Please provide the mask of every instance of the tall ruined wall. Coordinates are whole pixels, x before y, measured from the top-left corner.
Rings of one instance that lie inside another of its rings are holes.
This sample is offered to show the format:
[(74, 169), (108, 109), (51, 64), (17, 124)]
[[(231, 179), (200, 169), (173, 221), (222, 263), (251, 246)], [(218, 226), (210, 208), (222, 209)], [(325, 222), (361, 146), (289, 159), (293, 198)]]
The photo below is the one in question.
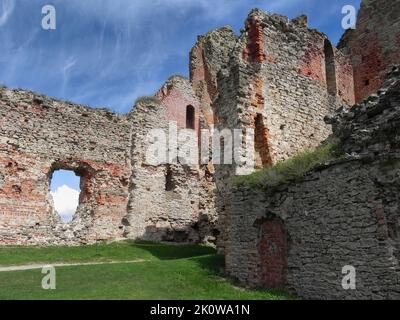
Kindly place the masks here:
[(200, 36), (196, 44), (192, 49), (190, 55), (190, 77), (193, 88), (200, 101), (203, 120), (203, 126), (206, 128), (217, 123), (218, 121), (214, 104), (220, 91), (218, 87), (217, 78), (219, 72), (227, 66), (233, 49), (237, 42), (237, 38), (233, 30), (229, 27), (224, 27), (210, 32), (204, 36)]
[[(246, 30), (240, 40), (231, 63), (232, 71), (225, 78), (232, 76), (239, 79), (238, 103), (236, 110), (244, 126), (254, 128), (256, 132), (256, 150), (259, 154), (258, 164), (262, 166), (279, 161), (316, 146), (331, 133), (331, 128), (322, 121), (326, 115), (331, 115), (342, 100), (349, 105), (353, 103), (352, 91), (338, 90), (342, 87), (351, 87), (352, 79), (351, 69), (346, 70), (346, 58), (331, 45), (325, 35), (315, 30), (308, 29), (305, 21), (301, 19), (290, 20), (285, 16), (271, 15), (259, 10), (253, 10), (246, 23)], [(224, 101), (222, 96), (218, 106), (219, 117), (223, 119), (231, 116), (226, 105), (230, 101)], [(259, 114), (262, 119), (257, 124)], [(268, 149), (268, 153), (263, 154), (264, 149)], [(232, 74), (239, 71), (238, 75)]]
[(371, 94), (376, 92), (384, 82), (386, 74), (391, 65), (400, 63), (400, 0), (363, 0), (361, 5), (355, 30), (349, 30), (343, 37), (339, 46), (344, 53), (351, 55), (354, 72), (354, 84), (355, 88), (356, 102), (359, 103)]
[[(257, 168), (269, 166), (303, 151), (317, 146), (332, 133), (331, 126), (324, 123), (324, 117), (333, 114), (341, 103), (352, 104), (354, 100), (352, 69), (348, 58), (332, 46), (325, 35), (315, 30), (308, 29), (306, 17), (302, 16), (291, 21), (287, 17), (266, 13), (260, 10), (253, 10), (247, 19), (245, 29), (234, 45), (228, 45), (231, 51), (228, 62), (218, 71), (216, 84), (218, 95), (213, 105), (217, 129), (254, 129), (255, 162)], [(236, 167), (229, 165), (216, 165), (217, 203), (221, 227), (225, 225), (225, 212), (231, 204), (228, 196), (231, 188), (230, 179), (238, 172)], [(220, 236), (222, 243), (224, 235)]]
[[(190, 52), (190, 76), (193, 89), (200, 102), (200, 124), (201, 128), (210, 130), (210, 135), (212, 135), (215, 129), (223, 129), (228, 127), (221, 125), (221, 120), (218, 116), (217, 103), (219, 96), (223, 94), (229, 94), (226, 92), (227, 86), (219, 87), (218, 75), (227, 68), (238, 39), (231, 27), (225, 27), (211, 31), (204, 36), (200, 36), (197, 42)], [(223, 250), (223, 228), (225, 207), (223, 195), (230, 189), (226, 182), (220, 169), (216, 171), (215, 164), (211, 159), (212, 154), (210, 154), (209, 163), (201, 166), (202, 179), (201, 180), (201, 198), (207, 200), (200, 203), (200, 217), (199, 224), (203, 230), (210, 242), (216, 243), (220, 250)], [(235, 92), (230, 92), (232, 104), (236, 99)], [(229, 172), (235, 168), (229, 165), (224, 169)], [(211, 147), (213, 142), (209, 141)]]
[[(200, 37), (191, 52), (190, 70), (193, 87), (201, 102), (201, 109), (207, 124), (214, 124), (220, 127), (231, 121), (237, 127), (256, 128), (256, 117), (261, 114), (264, 137), (260, 138), (260, 148), (269, 149), (263, 157), (271, 159), (260, 160), (260, 166), (266, 165), (269, 161), (274, 163), (318, 144), (330, 134), (331, 130), (323, 121), (324, 117), (333, 113), (342, 100), (349, 105), (354, 105), (353, 77), (352, 68), (349, 58), (332, 46), (325, 35), (315, 30), (308, 29), (306, 17), (302, 16), (291, 21), (286, 17), (267, 13), (257, 9), (251, 12), (246, 22), (246, 27), (241, 36), (237, 37), (229, 27), (218, 29)], [(237, 79), (234, 87), (228, 87), (232, 79)], [(240, 123), (235, 123), (235, 118), (240, 118)]]
[[(308, 174), (303, 180), (284, 185), (274, 192), (239, 188), (234, 191), (231, 198), (232, 204), (227, 222), (226, 269), (229, 274), (244, 282), (262, 286), (286, 288), (302, 297), (312, 299), (400, 299), (400, 270), (399, 266), (400, 232), (400, 182), (399, 178), (400, 166), (399, 132), (400, 96), (400, 74), (398, 70), (393, 74), (396, 78), (389, 81), (380, 96), (371, 97), (367, 102), (350, 110), (344, 109), (337, 117), (329, 118), (334, 127), (336, 140), (348, 156), (321, 166)], [(353, 266), (356, 271), (356, 290), (344, 290), (342, 286), (343, 276), (342, 271), (345, 266)]]
[[(130, 127), (125, 117), (114, 114), (106, 110), (96, 110), (55, 100), (29, 92), (2, 88), (0, 92), (0, 238), (0, 244), (20, 244), (35, 243), (52, 244), (66, 242), (84, 243), (98, 239), (114, 239), (122, 236), (121, 221), (126, 214), (130, 165), (128, 160), (130, 149)], [(50, 178), (55, 169), (69, 169), (81, 176), (81, 189), (80, 204), (73, 222), (67, 226), (61, 223), (59, 216), (55, 213), (50, 192)]]
[[(200, 178), (198, 165), (185, 165), (178, 162), (171, 164), (164, 163), (160, 164), (150, 162), (153, 153), (148, 153), (149, 148), (155, 141), (149, 133), (154, 129), (160, 130), (167, 135), (174, 134), (169, 127), (169, 122), (166, 116), (168, 108), (160, 104), (138, 104), (129, 116), (133, 126), (132, 137), (132, 175), (130, 183), (130, 197), (126, 222), (126, 237), (135, 239), (137, 238), (154, 241), (195, 242), (200, 240), (198, 225), (199, 217), (199, 183)], [(158, 153), (153, 154), (156, 158)]]

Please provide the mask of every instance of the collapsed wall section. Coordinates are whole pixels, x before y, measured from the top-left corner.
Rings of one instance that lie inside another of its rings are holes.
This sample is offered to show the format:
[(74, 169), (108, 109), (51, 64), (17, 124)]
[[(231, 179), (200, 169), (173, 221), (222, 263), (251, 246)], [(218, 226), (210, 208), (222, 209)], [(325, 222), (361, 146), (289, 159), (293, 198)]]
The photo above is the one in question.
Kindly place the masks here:
[[(86, 243), (104, 239), (114, 239), (122, 237), (122, 219), (126, 213), (130, 164), (127, 160), (130, 152), (130, 126), (124, 117), (105, 110), (97, 110), (52, 99), (26, 91), (1, 88), (0, 93), (0, 223), (0, 244), (71, 244)], [(69, 169), (82, 177), (80, 203), (73, 221), (69, 225), (63, 224), (55, 211), (50, 193), (50, 179), (53, 171), (59, 169)]]
[[(106, 110), (93, 109), (60, 101), (22, 90), (1, 89), (0, 117), (0, 244), (20, 244), (67, 245), (84, 244), (102, 240), (133, 239), (179, 242), (215, 242), (214, 231), (215, 216), (212, 175), (206, 166), (200, 167), (199, 162), (187, 163), (179, 158), (184, 149), (196, 152), (198, 145), (197, 135), (200, 130), (200, 117), (199, 102), (188, 80), (181, 77), (172, 77), (155, 97), (143, 98), (128, 116), (121, 116)], [(72, 222), (66, 225), (55, 211), (50, 191), (50, 182), (53, 172), (60, 169), (71, 170), (81, 177), (81, 191), (78, 208)], [(159, 163), (148, 163), (148, 155), (154, 146), (148, 135), (155, 129), (162, 132), (160, 138), (164, 138), (164, 157)], [(179, 139), (179, 134), (184, 130), (194, 135), (189, 146)], [(175, 159), (169, 158), (175, 152)]]

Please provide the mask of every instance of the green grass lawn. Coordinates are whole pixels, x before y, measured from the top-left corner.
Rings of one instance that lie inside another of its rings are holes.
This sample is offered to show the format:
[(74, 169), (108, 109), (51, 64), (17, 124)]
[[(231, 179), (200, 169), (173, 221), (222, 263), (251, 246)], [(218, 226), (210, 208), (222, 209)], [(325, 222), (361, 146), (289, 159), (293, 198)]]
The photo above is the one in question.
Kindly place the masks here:
[(40, 269), (24, 271), (0, 272), (0, 299), (196, 299), (259, 299), (263, 300), (278, 299), (291, 299), (288, 295), (282, 293), (240, 288), (223, 276), (223, 257), (217, 255), (213, 249), (202, 246), (179, 246), (144, 243), (123, 242), (118, 243), (79, 247), (50, 247), (46, 248), (32, 247), (0, 247), (0, 266), (20, 265), (42, 263), (73, 263), (145, 260), (144, 262), (100, 265), (56, 267), (57, 290), (42, 290), (41, 285), (43, 276)]

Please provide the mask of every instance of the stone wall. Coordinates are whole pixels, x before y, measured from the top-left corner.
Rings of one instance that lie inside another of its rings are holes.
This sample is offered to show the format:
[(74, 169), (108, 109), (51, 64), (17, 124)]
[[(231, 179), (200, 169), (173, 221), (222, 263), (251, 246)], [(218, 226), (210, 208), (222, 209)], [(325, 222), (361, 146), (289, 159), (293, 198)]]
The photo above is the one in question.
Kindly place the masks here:
[[(226, 269), (229, 274), (243, 282), (269, 288), (285, 288), (290, 292), (306, 299), (400, 299), (400, 272), (398, 263), (399, 239), (399, 195), (400, 186), (398, 178), (400, 160), (398, 156), (388, 158), (357, 160), (337, 163), (309, 174), (302, 182), (288, 186), (272, 195), (248, 190), (238, 190), (234, 192), (228, 226), (229, 239), (225, 245), (226, 261)], [(356, 290), (344, 290), (342, 286), (342, 268), (349, 265), (356, 268)]]
[[(255, 137), (260, 140), (264, 150), (269, 149), (264, 156), (258, 155), (259, 159), (259, 166), (264, 166), (289, 157), (299, 152), (316, 146), (331, 133), (331, 128), (322, 121), (326, 115), (332, 115), (342, 101), (348, 105), (354, 105), (354, 96), (351, 60), (329, 43), (327, 36), (315, 30), (308, 29), (307, 18), (303, 16), (291, 21), (287, 17), (268, 13), (255, 9), (250, 13), (241, 36), (237, 38), (230, 28), (226, 27), (213, 31), (199, 38), (191, 53), (190, 73), (194, 89), (200, 100), (202, 111), (207, 123), (221, 128), (230, 124), (236, 128), (256, 128), (256, 119), (259, 114), (265, 130), (260, 130), (265, 137)], [(332, 82), (334, 90), (329, 93), (328, 82)], [(331, 78), (326, 74), (330, 70)]]
[[(130, 152), (130, 127), (126, 118), (105, 110), (96, 110), (81, 106), (55, 100), (29, 92), (2, 88), (0, 92), (0, 176), (2, 177), (0, 187), (0, 244), (53, 243), (67, 243), (71, 242), (82, 243), (99, 239), (114, 239), (122, 236), (121, 221), (126, 214), (126, 210), (130, 172), (130, 164), (127, 160)], [(59, 169), (72, 170), (81, 177), (81, 187), (80, 204), (73, 222), (68, 225), (64, 225), (54, 210), (52, 198), (50, 194), (50, 181), (53, 171)]]
[[(328, 119), (334, 126), (334, 137), (346, 156), (309, 172), (304, 179), (282, 186), (274, 192), (237, 188), (232, 193), (230, 210), (227, 214), (226, 269), (229, 274), (245, 283), (272, 288), (286, 288), (291, 292), (308, 299), (400, 299), (400, 268), (399, 263), (400, 235), (400, 155), (398, 130), (400, 109), (400, 72), (396, 69), (378, 97), (374, 96), (364, 103), (349, 110), (345, 108), (335, 117)], [(342, 286), (342, 271), (345, 266), (353, 266), (356, 271), (356, 290), (344, 290)]]
[[(216, 218), (213, 191), (214, 181), (206, 166), (202, 167), (197, 163), (186, 163), (179, 158), (184, 146), (178, 139), (178, 133), (186, 127), (187, 105), (193, 107), (193, 134), (199, 133), (200, 127), (199, 101), (194, 93), (189, 81), (181, 77), (173, 77), (165, 84), (156, 97), (143, 98), (128, 115), (119, 115), (106, 110), (95, 109), (60, 101), (22, 90), (1, 89), (0, 114), (0, 244), (83, 244), (103, 240), (132, 239), (142, 239), (154, 241), (201, 242), (215, 243), (214, 225)], [(78, 209), (71, 223), (63, 223), (55, 211), (50, 191), (50, 183), (53, 172), (59, 169), (73, 170), (81, 179), (81, 191)], [(151, 142), (148, 135), (152, 129), (162, 130), (165, 135), (165, 160), (160, 163), (152, 163), (147, 156)], [(167, 152), (176, 147), (175, 159), (167, 159), (172, 153)], [(195, 140), (189, 149), (193, 149), (198, 146)], [(176, 146), (170, 141), (175, 134)]]
[[(331, 124), (336, 125), (333, 119), (328, 125), (323, 120), (343, 104), (344, 110), (354, 103), (354, 93), (353, 64), (346, 52), (354, 54), (343, 45), (341, 50), (336, 49), (323, 33), (308, 28), (307, 17), (303, 16), (293, 19), (255, 9), (249, 15), (239, 37), (230, 27), (220, 28), (200, 37), (190, 53), (190, 81), (180, 76), (171, 77), (154, 97), (141, 100), (129, 115), (118, 115), (106, 110), (98, 110), (59, 101), (21, 90), (1, 89), (0, 110), (0, 219), (1, 243), (86, 243), (99, 239), (142, 238), (149, 240), (217, 242), (222, 252), (228, 235), (226, 213), (231, 211), (232, 178), (243, 169), (248, 169), (250, 163), (214, 164), (209, 158), (206, 162), (186, 164), (176, 156), (167, 158), (165, 163), (149, 164), (145, 160), (149, 144), (147, 134), (153, 129), (161, 129), (170, 136), (185, 128), (193, 130), (201, 140), (200, 129), (227, 129), (254, 130), (254, 153), (257, 168), (269, 166), (303, 151), (316, 147), (332, 133)], [(81, 176), (82, 188), (79, 207), (73, 222), (68, 225), (62, 223), (54, 210), (48, 184), (55, 169), (69, 169)], [(373, 1), (365, 1), (359, 22), (361, 27), (366, 24), (362, 17), (376, 7)], [(379, 41), (380, 46), (390, 53), (395, 45), (388, 42), (386, 36)], [(168, 139), (168, 149), (184, 150), (183, 143), (176, 145)], [(391, 16), (383, 30), (396, 26), (397, 20)], [(265, 230), (279, 230), (281, 226), (279, 222), (265, 226)], [(352, 43), (349, 32), (344, 38), (343, 43)], [(367, 55), (364, 62), (373, 63), (374, 59)], [(360, 33), (372, 35), (360, 27)]]
[[(181, 163), (177, 157), (174, 163), (151, 163), (146, 157), (150, 145), (155, 141), (147, 137), (152, 129), (161, 130), (167, 134), (176, 135), (176, 127), (171, 127), (166, 115), (169, 111), (167, 107), (160, 104), (146, 105), (138, 104), (128, 117), (133, 125), (132, 150), (132, 174), (130, 184), (130, 197), (126, 222), (126, 237), (135, 239), (137, 238), (154, 241), (191, 242), (199, 242), (206, 236), (199, 225), (199, 210), (201, 201), (206, 201), (208, 197), (200, 198), (201, 186), (201, 175), (198, 164), (192, 165)], [(186, 103), (180, 107), (185, 108)]]
[[(258, 166), (261, 167), (290, 157), (300, 152), (314, 147), (329, 136), (331, 129), (323, 120), (325, 116), (333, 114), (342, 101), (349, 105), (354, 102), (353, 91), (338, 90), (339, 88), (348, 87), (352, 82), (351, 70), (347, 70), (348, 60), (332, 46), (325, 35), (315, 30), (308, 29), (305, 20), (290, 20), (284, 16), (268, 14), (259, 10), (254, 10), (248, 17), (245, 31), (241, 37), (230, 62), (230, 72), (219, 81), (225, 82), (230, 76), (239, 80), (236, 94), (239, 98), (236, 106), (226, 107), (227, 101), (223, 100), (224, 91), (217, 107), (220, 119), (231, 117), (232, 111), (238, 114), (243, 127), (257, 129), (257, 117), (261, 116), (261, 121), (266, 130), (258, 130), (261, 137), (255, 136), (267, 146), (268, 151), (265, 155), (259, 154)], [(334, 90), (330, 92), (328, 81), (333, 82)], [(326, 75), (330, 67), (332, 79)], [(328, 53), (332, 55), (330, 62)], [(327, 53), (327, 48), (332, 51)]]
[[(167, 81), (156, 95), (160, 100), (161, 105), (166, 108), (165, 117), (170, 122), (176, 122), (178, 129), (194, 129), (199, 135), (200, 129), (200, 105), (198, 97), (196, 96), (189, 80), (181, 76), (173, 76)], [(188, 126), (187, 120), (188, 116), (188, 108), (192, 107), (194, 111), (192, 126)]]
[(197, 42), (190, 52), (190, 77), (193, 88), (200, 101), (202, 114), (204, 118), (204, 127), (206, 128), (217, 123), (218, 121), (215, 108), (215, 102), (218, 96), (219, 91), (217, 80), (218, 74), (222, 69), (226, 67), (230, 59), (231, 54), (237, 42), (237, 37), (231, 27), (225, 27), (211, 31), (204, 36), (200, 36)]
[[(264, 12), (257, 9), (250, 13), (240, 37), (234, 38), (228, 28), (224, 29), (200, 39), (192, 54), (195, 58), (192, 72), (195, 83), (212, 83), (212, 88), (217, 88), (218, 94), (212, 104), (215, 126), (218, 130), (231, 129), (254, 130), (255, 164), (257, 169), (269, 166), (303, 151), (316, 147), (331, 134), (331, 126), (324, 123), (324, 117), (332, 114), (342, 104), (348, 105), (354, 103), (352, 68), (348, 58), (331, 45), (326, 35), (308, 28), (307, 20), (304, 16), (291, 20), (284, 16)], [(230, 205), (229, 195), (231, 188), (231, 179), (247, 164), (217, 165), (215, 171), (217, 194), (216, 203), (221, 231), (225, 225), (225, 212)], [(229, 52), (228, 59), (210, 44), (204, 61), (198, 58), (199, 54), (195, 55), (201, 46), (210, 37), (216, 40), (221, 33), (229, 33), (228, 42), (222, 47), (225, 52)], [(198, 71), (210, 59), (214, 70), (219, 70), (215, 81), (205, 72)], [(222, 251), (225, 231), (221, 233), (219, 241)], [(214, 58), (213, 52), (222, 59), (218, 60)]]

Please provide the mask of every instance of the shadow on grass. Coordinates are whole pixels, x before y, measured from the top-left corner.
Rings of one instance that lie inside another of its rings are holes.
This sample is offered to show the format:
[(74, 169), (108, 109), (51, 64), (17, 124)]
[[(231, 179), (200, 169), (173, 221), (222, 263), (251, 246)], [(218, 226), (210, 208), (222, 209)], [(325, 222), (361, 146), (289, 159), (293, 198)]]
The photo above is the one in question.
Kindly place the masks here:
[(267, 289), (259, 287), (250, 286), (245, 286), (236, 279), (229, 276), (225, 273), (225, 256), (217, 254), (216, 250), (207, 246), (195, 245), (183, 245), (163, 244), (141, 241), (135, 241), (130, 243), (132, 245), (147, 251), (155, 257), (161, 260), (166, 260), (189, 259), (195, 263), (199, 268), (211, 277), (215, 277), (215, 281), (224, 281), (236, 287), (240, 290), (251, 290), (265, 294), (266, 292), (278, 299), (287, 299), (292, 300), (296, 299), (284, 290), (276, 289)]
[(215, 255), (204, 256), (200, 257), (196, 257), (190, 260), (194, 261), (199, 267), (205, 271), (211, 276), (219, 277), (221, 280), (225, 281), (238, 288), (244, 290), (251, 290), (257, 292), (263, 293), (268, 292), (272, 296), (278, 297), (276, 299), (295, 300), (300, 299), (291, 295), (283, 289), (270, 289), (259, 287), (253, 286), (249, 286), (245, 285), (234, 278), (229, 276), (225, 272), (225, 259), (223, 255), (219, 255), (215, 254)]
[(133, 246), (147, 251), (156, 258), (160, 260), (170, 260), (190, 258), (216, 254), (216, 250), (210, 247), (199, 245), (178, 244), (175, 245), (171, 244), (161, 244), (143, 241), (130, 241), (129, 243)]

